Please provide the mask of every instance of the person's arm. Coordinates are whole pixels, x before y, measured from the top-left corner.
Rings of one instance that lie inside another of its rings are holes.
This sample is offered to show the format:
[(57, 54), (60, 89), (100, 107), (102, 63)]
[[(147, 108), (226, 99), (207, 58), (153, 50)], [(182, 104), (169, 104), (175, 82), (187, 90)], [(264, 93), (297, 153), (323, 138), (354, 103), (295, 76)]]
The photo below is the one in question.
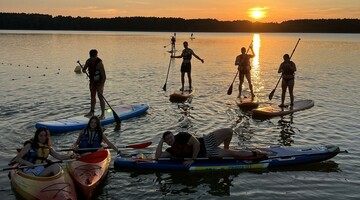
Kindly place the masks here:
[(185, 160), (183, 163), (184, 165), (189, 166), (194, 163), (194, 161), (197, 157), (200, 150), (200, 143), (197, 138), (196, 138), (193, 136), (191, 136), (187, 144), (187, 145), (192, 146), (193, 150), (192, 159), (188, 160)]
[(106, 74), (104, 66), (102, 61), (101, 60), (98, 64), (98, 65), (100, 72), (102, 80), (102, 84), (104, 84), (106, 80)]
[(157, 159), (161, 157), (170, 157), (171, 155), (170, 153), (166, 151), (164, 153), (162, 150), (164, 141), (163, 138), (161, 138), (157, 147), (155, 154), (155, 158)]
[(117, 152), (117, 154), (121, 154), (121, 152), (113, 143), (109, 141), (105, 135), (104, 133), (103, 136), (103, 140), (106, 144)]
[(282, 67), (283, 69), (283, 63), (279, 66), (278, 73), (282, 73), (283, 71)]
[(74, 154), (64, 155), (60, 154), (57, 152), (51, 147), (50, 148), (50, 155), (59, 160), (63, 160), (72, 159), (76, 157)]
[(252, 52), (252, 55), (248, 55), (251, 57), (249, 58), (254, 58), (255, 56), (254, 49), (253, 51), (253, 46), (250, 47), (250, 48)]
[(296, 71), (296, 67), (295, 63), (291, 61), (292, 65), (291, 63), (292, 69), (295, 73)]
[(17, 155), (14, 161), (22, 165), (25, 165), (29, 167), (34, 167), (34, 164), (30, 162), (23, 159), (24, 155), (30, 150), (31, 144), (29, 143), (25, 145)]
[(202, 59), (198, 56), (192, 51), (192, 53), (194, 56), (195, 57), (203, 63), (204, 63), (204, 60)]
[(90, 63), (89, 59), (85, 62), (85, 66), (84, 64), (82, 71), (84, 73), (86, 73), (86, 71), (89, 65), (89, 61)]
[(77, 139), (74, 143), (72, 147), (73, 150), (77, 150), (78, 148), (78, 144), (79, 146), (80, 140), (81, 138), (84, 133), (84, 130), (82, 130), (79, 134), (78, 138)]

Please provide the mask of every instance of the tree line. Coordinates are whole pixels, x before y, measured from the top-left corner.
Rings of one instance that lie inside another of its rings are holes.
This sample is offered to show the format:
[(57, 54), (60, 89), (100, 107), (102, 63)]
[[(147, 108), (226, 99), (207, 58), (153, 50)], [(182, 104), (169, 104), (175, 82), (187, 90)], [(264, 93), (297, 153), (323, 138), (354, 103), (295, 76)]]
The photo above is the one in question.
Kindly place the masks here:
[(102, 31), (148, 31), (171, 32), (292, 32), (315, 33), (360, 33), (360, 19), (306, 19), (290, 20), (279, 23), (274, 23), (252, 22), (247, 20), (221, 21), (214, 19), (191, 19), (175, 18), (153, 17), (126, 17), (104, 18), (75, 17), (67, 16), (55, 16), (44, 14), (8, 13), (0, 13), (0, 29), (11, 30), (69, 30)]

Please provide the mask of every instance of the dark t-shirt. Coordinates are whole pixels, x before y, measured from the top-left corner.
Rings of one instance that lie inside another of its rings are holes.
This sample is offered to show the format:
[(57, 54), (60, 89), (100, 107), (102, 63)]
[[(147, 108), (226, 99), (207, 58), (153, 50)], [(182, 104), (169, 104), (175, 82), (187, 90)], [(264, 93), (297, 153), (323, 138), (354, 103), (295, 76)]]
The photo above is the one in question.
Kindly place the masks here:
[[(168, 148), (165, 150), (171, 154), (171, 156), (182, 158), (191, 158), (192, 156), (193, 150), (192, 146), (190, 146), (187, 144), (191, 136), (192, 135), (186, 132), (179, 132), (178, 134), (173, 137), (175, 137), (175, 141), (173, 145), (169, 148)], [(200, 144), (200, 150), (198, 156), (199, 157), (205, 157), (206, 153), (205, 147), (204, 143), (203, 138), (196, 138), (199, 140)]]

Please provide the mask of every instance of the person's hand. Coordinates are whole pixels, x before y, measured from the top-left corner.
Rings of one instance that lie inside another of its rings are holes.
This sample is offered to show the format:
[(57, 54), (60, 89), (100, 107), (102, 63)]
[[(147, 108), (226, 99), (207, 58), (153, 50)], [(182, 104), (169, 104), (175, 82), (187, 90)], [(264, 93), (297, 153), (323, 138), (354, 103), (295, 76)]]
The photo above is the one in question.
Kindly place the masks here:
[(204, 59), (201, 59), (201, 62), (204, 63)]
[(194, 160), (192, 159), (188, 160), (187, 160), (182, 163), (187, 167), (190, 167), (194, 162)]
[(83, 68), (82, 71), (84, 73), (86, 73), (86, 69)]

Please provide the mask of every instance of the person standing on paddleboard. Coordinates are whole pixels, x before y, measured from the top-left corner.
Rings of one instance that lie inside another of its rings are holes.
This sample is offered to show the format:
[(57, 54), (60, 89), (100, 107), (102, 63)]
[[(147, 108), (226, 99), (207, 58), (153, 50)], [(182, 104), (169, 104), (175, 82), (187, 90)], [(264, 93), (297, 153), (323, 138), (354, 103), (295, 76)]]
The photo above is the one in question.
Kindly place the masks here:
[(101, 115), (99, 116), (100, 120), (105, 118), (105, 102), (103, 98), (103, 94), (104, 86), (106, 79), (106, 75), (104, 67), (102, 60), (98, 57), (98, 52), (95, 48), (89, 51), (90, 57), (86, 62), (83, 69), (83, 73), (86, 73), (86, 70), (88, 70), (89, 77), (90, 81), (89, 84), (91, 99), (91, 105), (90, 112), (87, 114), (83, 116), (87, 117), (91, 117), (93, 116), (95, 111), (96, 97), (96, 93), (98, 93), (98, 97), (100, 102), (101, 111)]
[(251, 54), (246, 54), (246, 48), (244, 47), (241, 48), (241, 54), (237, 56), (235, 61), (235, 65), (238, 66), (239, 76), (239, 82), (240, 80), (239, 87), (239, 93), (238, 98), (241, 98), (242, 85), (244, 81), (244, 76), (245, 76), (248, 82), (252, 97), (252, 98), (255, 96), (253, 90), (253, 88), (251, 80), (251, 76), (250, 69), (251, 71), (250, 58), (255, 58), (255, 53), (254, 53), (252, 45), (248, 48), (250, 48), (252, 52), (252, 56)]
[(278, 73), (282, 73), (282, 85), (281, 104), (280, 103), (279, 107), (285, 107), (284, 103), (285, 99), (286, 92), (287, 88), (289, 89), (290, 101), (290, 107), (292, 107), (294, 103), (294, 99), (293, 90), (295, 82), (295, 77), (294, 75), (296, 70), (296, 66), (294, 62), (291, 61), (289, 56), (290, 55), (286, 54), (283, 56), (284, 62), (282, 62), (278, 70)]
[(185, 74), (186, 72), (188, 76), (189, 86), (189, 91), (193, 90), (192, 89), (192, 85), (191, 70), (191, 61), (193, 55), (195, 57), (203, 63), (204, 63), (204, 60), (197, 56), (192, 49), (188, 48), (188, 43), (186, 40), (184, 43), (183, 41), (184, 50), (183, 50), (181, 55), (179, 56), (171, 56), (171, 58), (183, 58), (183, 61), (181, 67), (181, 85), (182, 83), (181, 91), (184, 91), (184, 80)]

